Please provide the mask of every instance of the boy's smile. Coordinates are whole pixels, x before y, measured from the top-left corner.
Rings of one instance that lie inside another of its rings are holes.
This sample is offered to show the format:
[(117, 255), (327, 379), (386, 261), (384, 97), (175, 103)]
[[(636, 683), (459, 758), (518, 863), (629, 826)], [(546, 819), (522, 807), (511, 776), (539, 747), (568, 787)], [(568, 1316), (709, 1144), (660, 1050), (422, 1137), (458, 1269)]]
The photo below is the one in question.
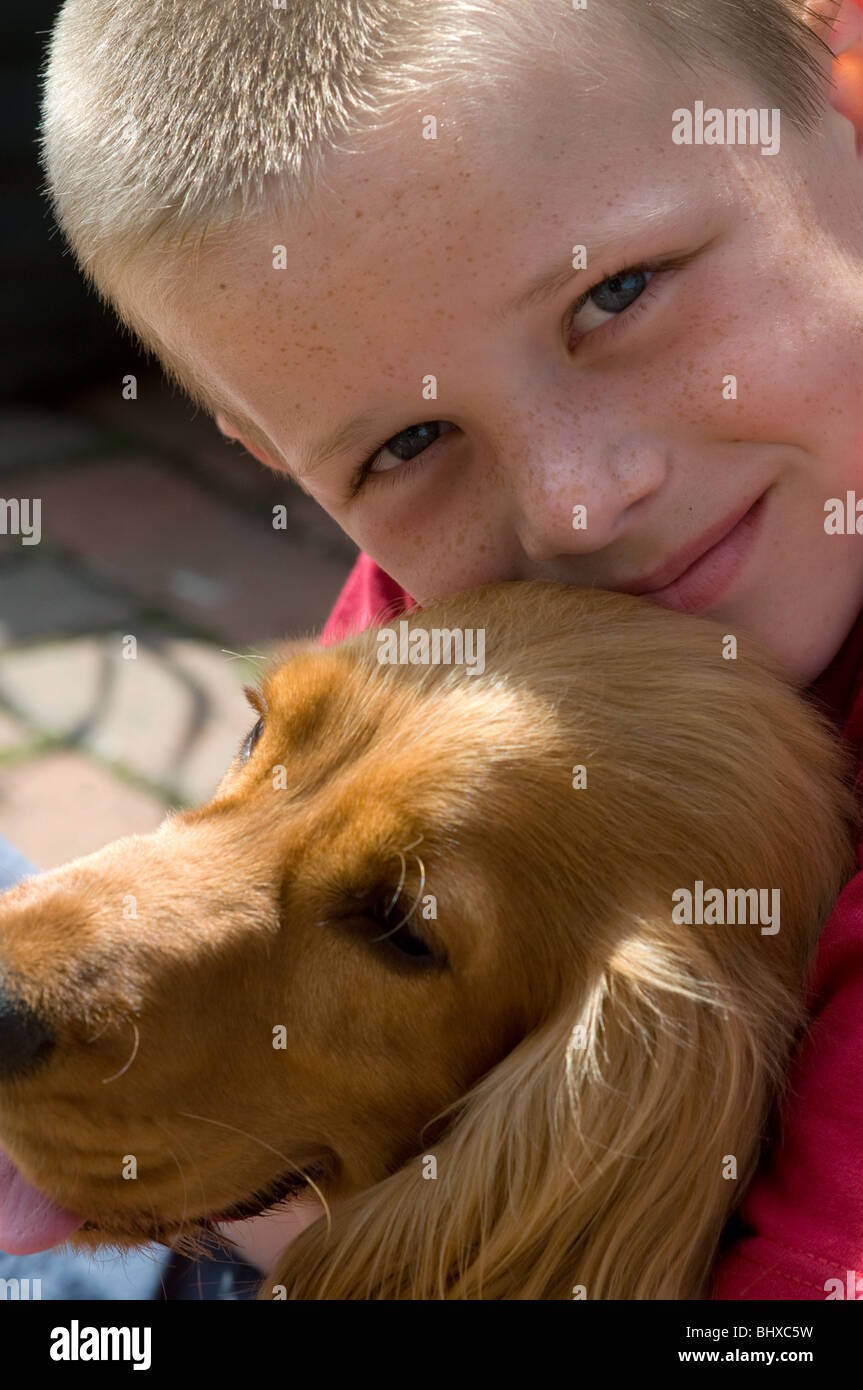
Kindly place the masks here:
[[(224, 405), (221, 427), (243, 439), (243, 418), (272, 443), (269, 462), (285, 464), (353, 539), (419, 601), (495, 580), (541, 578), (623, 590), (663, 587), (655, 600), (715, 618), (725, 632), (747, 627), (778, 655), (791, 679), (806, 685), (829, 663), (863, 605), (863, 547), (859, 537), (825, 534), (825, 502), (863, 483), (863, 187), (852, 125), (828, 107), (820, 131), (806, 140), (784, 121), (780, 152), (766, 159), (758, 146), (679, 146), (672, 141), (672, 112), (700, 101), (719, 107), (759, 107), (759, 97), (732, 75), (680, 78), (628, 41), (590, 77), (526, 65), (519, 95), (499, 93), (469, 116), (452, 101), (402, 115), (393, 137), (365, 136), (363, 153), (332, 158), (313, 212), (252, 222), (207, 255), (182, 296), (159, 306), (131, 277), (126, 288), (171, 348), (186, 355)], [(322, 460), (321, 443), (365, 412), (371, 416), (360, 436)], [(538, 276), (553, 266), (568, 272), (550, 293), (513, 307)], [(712, 551), (675, 585), (676, 574), (699, 545)], [(587, 269), (572, 269), (573, 247), (587, 247)], [(274, 269), (274, 247), (286, 246), (287, 269)], [(422, 138), (428, 115), (438, 119), (437, 139)], [(733, 523), (759, 502), (740, 530)]]

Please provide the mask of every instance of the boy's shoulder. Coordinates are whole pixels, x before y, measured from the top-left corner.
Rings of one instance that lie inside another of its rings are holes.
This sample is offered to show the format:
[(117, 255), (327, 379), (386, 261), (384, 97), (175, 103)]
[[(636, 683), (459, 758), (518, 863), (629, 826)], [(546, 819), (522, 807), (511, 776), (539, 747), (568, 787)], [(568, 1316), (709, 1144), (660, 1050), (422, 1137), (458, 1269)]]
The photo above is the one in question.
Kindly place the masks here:
[(861, 871), (846, 885), (821, 936), (810, 987), (811, 1021), (792, 1064), (779, 1130), (728, 1232), (732, 1239), (715, 1268), (712, 1298), (720, 1300), (790, 1300), (863, 1299), (863, 1067), (859, 1066), (863, 1043), (863, 875)]
[[(791, 1067), (779, 1133), (766, 1154), (728, 1233), (733, 1237), (715, 1268), (712, 1298), (720, 1300), (790, 1300), (863, 1299), (863, 1068), (859, 1065), (863, 1046), (863, 842), (856, 849), (861, 870), (845, 885), (822, 932), (810, 977), (807, 1001), (810, 1023)], [(858, 765), (857, 792), (863, 797), (863, 617), (861, 613), (833, 661), (808, 690), (838, 726)]]

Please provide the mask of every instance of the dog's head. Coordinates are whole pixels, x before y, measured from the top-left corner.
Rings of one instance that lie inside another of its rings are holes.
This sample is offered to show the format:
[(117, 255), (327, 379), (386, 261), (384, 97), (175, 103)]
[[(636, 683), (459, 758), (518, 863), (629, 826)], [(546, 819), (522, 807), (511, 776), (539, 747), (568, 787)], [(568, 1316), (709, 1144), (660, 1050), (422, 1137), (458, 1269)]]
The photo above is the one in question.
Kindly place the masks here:
[[(7, 1154), (5, 1185), (21, 1194), (22, 1250), (71, 1235), (77, 1245), (177, 1242), (220, 1221), (254, 1215), (312, 1183), (346, 1227), (359, 1296), (425, 1287), (418, 1261), (362, 1279), (360, 1245), (376, 1241), (403, 1202), (402, 1246), (430, 1249), (439, 1292), (478, 1260), (498, 1297), (507, 1284), (487, 1249), (502, 1185), (527, 1249), (548, 1232), (524, 1230), (540, 1170), (558, 1164), (554, 1203), (562, 1214), (575, 1128), (614, 1188), (626, 1182), (602, 1155), (630, 1143), (620, 1115), (636, 1115), (642, 1161), (661, 1165), (661, 1132), (674, 1149), (686, 1127), (718, 1126), (750, 1165), (764, 1110), (800, 1021), (799, 994), (818, 930), (852, 865), (847, 840), (851, 802), (839, 754), (819, 721), (745, 640), (728, 661), (718, 628), (626, 596), (532, 583), (487, 587), (416, 613), (388, 647), (372, 632), (329, 650), (297, 646), (249, 694), (259, 717), (211, 802), (62, 868), (23, 882), (0, 898), (0, 1142)], [(781, 929), (675, 922), (674, 895), (700, 881), (706, 889), (781, 890)], [(321, 1275), (325, 1232), (299, 1238), (281, 1278), (298, 1290), (302, 1258)], [(453, 664), (460, 639), (482, 632), (485, 667)], [(738, 1119), (713, 1091), (731, 1077), (750, 1114)], [(564, 1232), (575, 1282), (582, 1230)], [(455, 1235), (459, 1203), (486, 1211)], [(720, 1106), (715, 1118), (698, 1115), (697, 1085)], [(688, 1182), (683, 1156), (675, 1154), (668, 1173)], [(26, 1197), (35, 1188), (49, 1199), (39, 1216)], [(545, 1275), (540, 1296), (555, 1296), (559, 1276)]]

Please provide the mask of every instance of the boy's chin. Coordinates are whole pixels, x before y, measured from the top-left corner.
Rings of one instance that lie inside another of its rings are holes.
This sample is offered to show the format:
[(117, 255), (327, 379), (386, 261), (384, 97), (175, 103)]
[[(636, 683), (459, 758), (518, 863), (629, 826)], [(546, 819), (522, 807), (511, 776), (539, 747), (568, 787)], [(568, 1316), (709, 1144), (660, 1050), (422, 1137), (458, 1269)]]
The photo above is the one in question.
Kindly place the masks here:
[(863, 600), (853, 592), (840, 595), (832, 601), (820, 601), (825, 586), (817, 588), (813, 584), (812, 597), (807, 603), (792, 595), (772, 595), (766, 601), (761, 594), (747, 594), (745, 599), (704, 614), (719, 625), (725, 634), (746, 633), (762, 645), (774, 658), (780, 675), (794, 688), (805, 691), (824, 674), (841, 651), (861, 616)]
[(789, 632), (785, 641), (781, 632), (771, 632), (765, 636), (756, 631), (755, 636), (761, 639), (770, 650), (779, 664), (780, 673), (796, 689), (805, 690), (814, 685), (828, 669), (839, 654), (855, 625), (859, 614), (855, 612), (847, 623), (822, 622), (812, 629), (811, 640), (802, 642), (794, 639), (799, 635)]

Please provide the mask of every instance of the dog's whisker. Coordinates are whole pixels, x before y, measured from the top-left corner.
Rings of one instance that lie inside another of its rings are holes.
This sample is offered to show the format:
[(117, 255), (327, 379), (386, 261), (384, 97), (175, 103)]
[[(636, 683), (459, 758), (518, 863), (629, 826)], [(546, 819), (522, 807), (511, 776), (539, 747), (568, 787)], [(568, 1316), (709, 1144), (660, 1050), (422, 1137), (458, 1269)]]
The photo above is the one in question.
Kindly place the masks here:
[(424, 835), (420, 833), (419, 837), (408, 845), (399, 850), (395, 851), (401, 861), (402, 866), (400, 878), (398, 886), (384, 914), (386, 917), (391, 912), (403, 889), (406, 877), (406, 862), (405, 857), (406, 853), (412, 852), (424, 839)]
[(122, 1069), (110, 1077), (102, 1079), (102, 1084), (106, 1084), (111, 1081), (116, 1080), (128, 1070), (135, 1058), (138, 1052), (140, 1037), (137, 1025), (133, 1021), (132, 1025), (135, 1036), (134, 1048), (131, 1056)]
[(420, 867), (421, 875), (420, 885), (411, 908), (405, 916), (396, 925), (381, 936), (373, 939), (375, 942), (383, 940), (401, 928), (410, 919), (417, 907), (422, 896), (426, 880), (426, 873), (423, 861), (415, 853), (414, 855)]
[(153, 1219), (153, 1229), (158, 1230), (159, 1228), (159, 1220), (154, 1202), (150, 1199), (147, 1199)]
[[(199, 1222), (192, 1221), (189, 1231), (183, 1230), (186, 1224), (188, 1209), (188, 1188), (184, 1171), (177, 1155), (166, 1145), (167, 1150), (177, 1165), (184, 1187), (184, 1204), (179, 1230), (172, 1243), (172, 1248), (183, 1254), (187, 1254), (192, 1258), (209, 1253), (198, 1232)], [(190, 1156), (187, 1146), (179, 1139), (180, 1146), (186, 1151), (187, 1161), (191, 1161), (200, 1191), (202, 1204), (206, 1205), (206, 1192), (197, 1163)], [(158, 1128), (176, 1140), (177, 1136), (156, 1121)], [(216, 1230), (207, 1227), (220, 1243), (226, 1240)]]
[(234, 658), (244, 660), (254, 660), (265, 661), (268, 659), (264, 654), (250, 653), (237, 653), (227, 649), (221, 649), (222, 653)]
[(388, 916), (397, 902), (405, 882), (407, 869), (405, 855), (400, 849), (396, 853), (401, 861), (401, 873), (399, 883), (391, 900), (383, 915)]
[[(190, 1155), (187, 1147), (180, 1138), (167, 1129), (162, 1125), (157, 1126), (170, 1135), (174, 1142), (178, 1142), (186, 1153), (187, 1162), (191, 1162), (193, 1168), (196, 1174), (196, 1179), (200, 1190), (202, 1203), (206, 1205), (206, 1193), (204, 1185), (200, 1175), (200, 1171), (196, 1162)], [(181, 1174), (183, 1176), (183, 1171), (176, 1156), (172, 1155), (180, 1168)]]
[[(407, 866), (403, 856), (409, 853), (424, 841), (424, 835), (419, 835), (415, 840), (411, 840), (410, 845), (406, 845), (401, 849), (396, 849), (397, 855), (402, 862), (402, 875), (399, 879), (399, 886), (393, 894), (389, 906), (385, 909), (384, 916), (388, 917), (402, 893), (402, 889), (407, 876)], [(418, 859), (418, 855), (414, 855), (414, 859)], [(394, 926), (393, 931), (398, 930)], [(418, 860), (421, 866), (421, 860)], [(402, 926), (401, 922), (398, 926)], [(410, 911), (413, 912), (413, 907)]]
[(188, 1192), (186, 1180), (183, 1170), (178, 1158), (171, 1148), (166, 1145), (167, 1150), (175, 1162), (178, 1168), (183, 1186), (184, 1198), (183, 1210), (180, 1220), (180, 1234), (182, 1234), (186, 1221), (188, 1206)]
[(196, 1119), (223, 1128), (228, 1129), (260, 1145), (283, 1160), (289, 1167), (296, 1170), (297, 1174), (303, 1176), (312, 1190), (316, 1192), (324, 1208), (327, 1219), (328, 1231), (331, 1227), (332, 1221), (330, 1208), (325, 1196), (312, 1178), (307, 1175), (299, 1165), (271, 1145), (254, 1135), (235, 1126), (214, 1119), (189, 1112), (175, 1112), (182, 1117)]

